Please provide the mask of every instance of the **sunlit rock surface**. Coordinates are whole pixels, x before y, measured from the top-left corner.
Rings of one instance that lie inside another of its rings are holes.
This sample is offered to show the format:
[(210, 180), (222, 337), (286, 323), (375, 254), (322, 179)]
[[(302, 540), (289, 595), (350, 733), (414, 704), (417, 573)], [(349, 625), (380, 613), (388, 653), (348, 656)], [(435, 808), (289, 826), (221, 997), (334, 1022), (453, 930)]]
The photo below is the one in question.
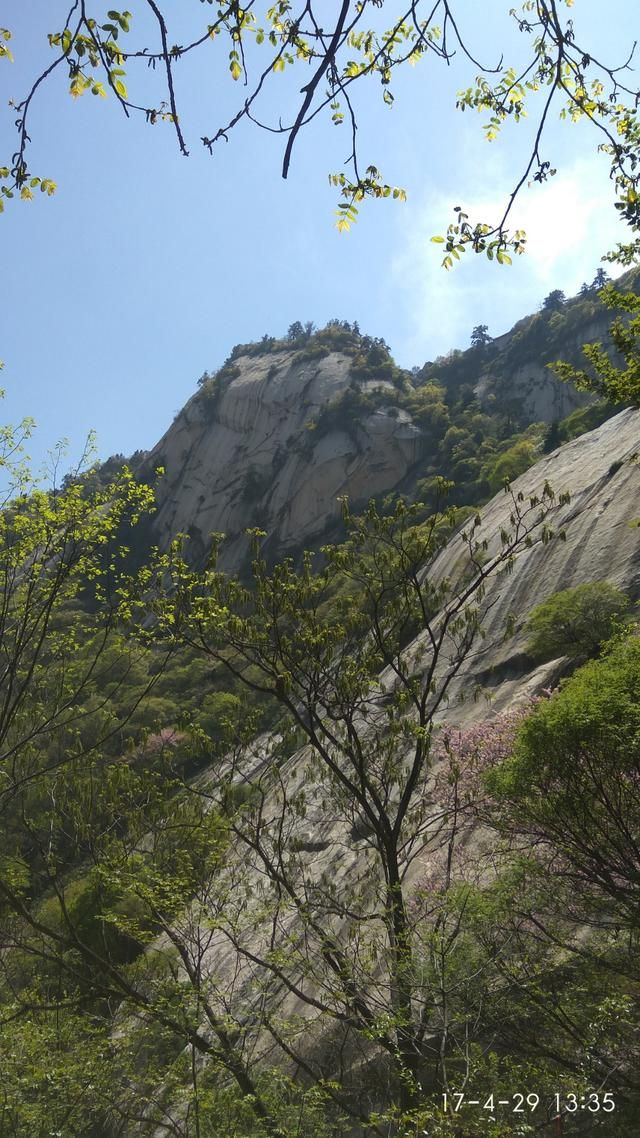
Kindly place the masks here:
[(267, 556), (273, 558), (322, 537), (340, 515), (339, 497), (347, 494), (353, 502), (396, 488), (418, 456), (421, 436), (405, 410), (381, 408), (355, 422), (346, 421), (322, 433), (315, 425), (320, 413), (350, 387), (350, 357), (334, 352), (320, 359), (300, 360), (295, 352), (282, 352), (253, 356), (239, 356), (235, 362), (239, 374), (232, 379), (213, 408), (197, 394), (186, 405), (149, 457), (148, 468), (165, 467), (166, 474), (159, 484), (155, 533), (163, 545), (179, 532), (188, 534), (194, 560), (205, 554), (212, 531), (228, 534), (221, 555), (221, 568), (238, 569), (247, 553), (246, 528), (259, 526), (270, 534)]
[[(629, 410), (543, 459), (512, 486), (514, 496), (524, 495), (519, 508), (529, 511), (529, 522), (536, 518), (539, 506), (530, 507), (530, 497), (540, 496), (547, 482), (556, 494), (570, 493), (570, 502), (553, 506), (546, 520), (556, 535), (546, 544), (535, 531), (531, 547), (522, 550), (510, 573), (502, 572), (490, 578), (483, 602), (485, 638), (477, 643), (451, 686), (449, 703), (439, 719), (462, 729), (480, 723), (555, 684), (565, 668), (562, 659), (536, 666), (526, 655), (525, 621), (530, 610), (556, 590), (604, 578), (625, 589), (636, 600), (640, 594), (640, 529), (632, 523), (640, 514), (640, 467), (635, 457), (640, 448), (640, 411)], [(280, 755), (278, 773), (264, 809), (276, 816), (303, 784), (308, 805), (304, 817), (288, 817), (287, 830), (295, 835), (309, 881), (330, 881), (333, 885), (377, 889), (370, 851), (345, 820), (329, 810), (309, 768), (309, 751), (306, 747), (283, 760)], [(205, 965), (212, 982), (222, 990), (229, 983), (246, 1016), (259, 989), (256, 968), (240, 958), (223, 933), (209, 935)], [(261, 860), (243, 845), (229, 859), (230, 877), (237, 876), (237, 888), (230, 890), (228, 905), (237, 906), (238, 927), (246, 918), (247, 908), (264, 898), (265, 880)], [(484, 508), (478, 536), (489, 541), (488, 557), (501, 546), (500, 531), (509, 528), (514, 506), (512, 494), (500, 493)], [(469, 567), (466, 546), (458, 533), (427, 570), (432, 575), (449, 577), (455, 586)], [(246, 756), (246, 771), (268, 771), (271, 749), (281, 741), (278, 736), (261, 736)], [(273, 925), (248, 922), (248, 931), (240, 937), (246, 949), (259, 956), (266, 948)], [(279, 1013), (313, 1020), (315, 1011), (296, 997), (277, 995)], [(426, 636), (420, 633), (407, 649), (418, 667), (429, 656)], [(285, 906), (280, 924), (281, 936), (289, 935), (295, 927), (296, 914)], [(219, 769), (199, 775), (199, 787), (214, 794)], [(423, 870), (419, 854), (409, 872), (409, 881), (418, 877)], [(505, 626), (510, 613), (516, 617), (515, 633), (505, 639)], [(382, 687), (392, 684), (390, 673), (381, 674)]]

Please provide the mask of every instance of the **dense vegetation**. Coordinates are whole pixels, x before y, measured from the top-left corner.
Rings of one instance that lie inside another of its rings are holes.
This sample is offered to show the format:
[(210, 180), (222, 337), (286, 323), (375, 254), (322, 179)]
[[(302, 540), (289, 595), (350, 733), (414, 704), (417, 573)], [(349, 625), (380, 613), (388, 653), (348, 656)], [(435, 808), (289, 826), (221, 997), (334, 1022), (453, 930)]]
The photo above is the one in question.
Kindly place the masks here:
[(606, 581), (595, 581), (553, 593), (547, 600), (532, 611), (527, 622), (527, 630), (531, 634), (527, 649), (535, 659), (550, 659), (564, 654), (577, 658), (594, 656), (604, 643), (608, 641), (620, 627), (629, 609), (629, 600), (625, 593)]

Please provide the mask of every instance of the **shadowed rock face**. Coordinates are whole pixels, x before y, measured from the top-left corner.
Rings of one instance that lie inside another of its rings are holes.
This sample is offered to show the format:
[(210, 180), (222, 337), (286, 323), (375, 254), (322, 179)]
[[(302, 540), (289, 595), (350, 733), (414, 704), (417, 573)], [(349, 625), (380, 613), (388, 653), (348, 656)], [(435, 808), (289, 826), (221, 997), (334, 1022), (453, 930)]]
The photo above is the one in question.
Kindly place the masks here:
[[(592, 396), (576, 390), (572, 385), (560, 381), (547, 365), (551, 360), (562, 359), (581, 369), (584, 365), (583, 344), (608, 341), (612, 314), (609, 310), (603, 310), (598, 317), (581, 322), (563, 339), (561, 348), (547, 349), (543, 342), (517, 349), (518, 327), (493, 341), (491, 348), (491, 358), (476, 384), (475, 391), (482, 404), (493, 395), (500, 404), (509, 404), (517, 408), (518, 416), (527, 422), (551, 422), (562, 419), (578, 408), (584, 406), (592, 400)], [(619, 365), (623, 361), (612, 352), (612, 356)]]
[(321, 359), (299, 360), (297, 353), (284, 351), (261, 356), (240, 356), (235, 362), (238, 370), (213, 406), (197, 394), (187, 404), (148, 458), (149, 469), (162, 465), (167, 473), (158, 486), (159, 508), (155, 524), (156, 538), (164, 545), (178, 532), (189, 534), (195, 560), (205, 554), (212, 531), (228, 534), (221, 556), (221, 567), (231, 571), (240, 567), (248, 551), (244, 530), (255, 525), (270, 533), (270, 556), (275, 557), (320, 537), (340, 515), (339, 496), (347, 494), (354, 502), (395, 488), (418, 457), (421, 437), (406, 411), (379, 409), (355, 422), (345, 422), (321, 434), (313, 428), (319, 413), (350, 387), (351, 358), (334, 352)]

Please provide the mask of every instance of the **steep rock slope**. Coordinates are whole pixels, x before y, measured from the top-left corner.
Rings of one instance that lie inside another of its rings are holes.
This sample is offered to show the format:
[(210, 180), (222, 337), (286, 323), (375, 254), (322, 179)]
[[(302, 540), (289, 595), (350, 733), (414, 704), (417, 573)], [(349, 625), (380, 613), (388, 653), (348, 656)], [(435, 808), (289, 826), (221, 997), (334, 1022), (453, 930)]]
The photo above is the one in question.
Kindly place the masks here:
[[(201, 389), (192, 397), (142, 465), (148, 477), (157, 466), (166, 470), (158, 486), (158, 510), (153, 526), (153, 539), (165, 546), (177, 532), (189, 534), (192, 560), (201, 561), (209, 548), (211, 532), (227, 533), (221, 565), (233, 571), (241, 567), (248, 553), (245, 529), (258, 526), (270, 535), (264, 552), (270, 560), (338, 536), (339, 497), (346, 494), (356, 506), (370, 497), (398, 490), (412, 495), (421, 477), (449, 473), (460, 487), (459, 502), (484, 500), (488, 492), (484, 462), (509, 443), (509, 436), (536, 423), (554, 423), (589, 402), (590, 397), (559, 381), (546, 365), (558, 357), (579, 364), (584, 341), (607, 341), (611, 315), (594, 291), (553, 311), (543, 311), (519, 321), (508, 334), (463, 352), (453, 352), (411, 376), (394, 365), (385, 345), (337, 323), (299, 341), (238, 346), (218, 374), (203, 377)], [(434, 380), (445, 402), (439, 405), (428, 384)]]
[[(420, 378), (438, 380), (454, 391), (466, 388), (477, 397), (486, 409), (497, 405), (512, 413), (515, 422), (522, 424), (559, 421), (586, 403), (590, 398), (567, 384), (561, 383), (547, 365), (561, 358), (579, 367), (585, 366), (582, 345), (597, 341), (607, 344), (613, 314), (601, 301), (598, 291), (594, 290), (560, 304), (556, 308), (543, 310), (519, 320), (508, 332), (463, 352), (455, 351), (423, 367)], [(616, 283), (622, 290), (638, 288), (638, 274), (631, 270)]]
[[(480, 650), (474, 649), (452, 683), (447, 710), (439, 718), (462, 728), (489, 718), (553, 683), (563, 669), (562, 659), (538, 666), (526, 654), (526, 620), (531, 610), (553, 593), (582, 583), (605, 579), (626, 591), (632, 601), (640, 600), (640, 526), (633, 523), (640, 518), (640, 410), (628, 410), (542, 459), (512, 485), (513, 495), (539, 496), (548, 482), (556, 494), (570, 494), (570, 501), (553, 507), (548, 520), (556, 535), (546, 544), (538, 533), (530, 548), (522, 549), (509, 572), (503, 570), (489, 579), (482, 607), (484, 636)], [(482, 525), (478, 535), (488, 540), (488, 557), (500, 548), (502, 531), (508, 526), (514, 503), (511, 494), (501, 492), (481, 511)], [(340, 837), (320, 810), (307, 816), (302, 839), (316, 846), (325, 844), (340, 876), (347, 870), (343, 843), (330, 851), (331, 843)], [(434, 579), (461, 580), (468, 566), (468, 549), (458, 533), (426, 570)], [(305, 760), (304, 750), (293, 755), (282, 768), (284, 777), (297, 777)], [(426, 655), (426, 637), (420, 633), (406, 650), (419, 667), (421, 658)], [(269, 737), (263, 737), (256, 743), (256, 754), (262, 763), (269, 750)], [(504, 636), (509, 616), (517, 617), (513, 635)], [(380, 675), (383, 686), (392, 683), (390, 672)], [(471, 698), (480, 688), (488, 698)], [(354, 850), (354, 869), (358, 858)]]
[(513, 405), (526, 422), (542, 421), (547, 423), (563, 419), (577, 408), (586, 405), (590, 397), (559, 381), (547, 365), (560, 357), (577, 366), (583, 366), (582, 346), (586, 343), (607, 341), (611, 316), (609, 312), (591, 305), (582, 312), (577, 301), (575, 309), (570, 306), (565, 314), (538, 314), (531, 322), (521, 321), (507, 334), (495, 340), (491, 346), (490, 360), (485, 363), (475, 391), (483, 404), (493, 398)]
[(347, 493), (354, 501), (396, 488), (418, 456), (421, 434), (405, 410), (380, 408), (364, 416), (357, 426), (337, 426), (315, 439), (314, 418), (351, 386), (351, 358), (335, 351), (319, 359), (301, 359), (295, 350), (254, 356), (241, 355), (235, 360), (234, 374), (216, 400), (208, 400), (199, 393), (189, 401), (146, 461), (150, 470), (161, 465), (167, 471), (158, 488), (158, 512), (154, 530), (163, 544), (178, 532), (188, 533), (196, 559), (206, 551), (212, 531), (227, 533), (221, 566), (237, 570), (246, 554), (245, 528), (257, 525), (272, 534), (271, 556), (318, 538), (339, 514), (339, 497)]
[[(500, 492), (483, 508), (481, 533), (489, 542), (488, 555), (499, 548), (501, 530), (508, 525), (513, 509), (513, 495), (540, 495), (548, 482), (556, 495), (569, 494), (569, 501), (555, 508), (549, 520), (557, 536), (546, 545), (540, 538), (519, 554), (510, 572), (496, 575), (489, 583), (485, 600), (484, 639), (481, 651), (461, 669), (451, 699), (479, 684), (490, 688), (498, 706), (505, 701), (505, 692), (515, 691), (518, 696), (530, 686), (531, 662), (525, 653), (526, 637), (524, 629), (529, 612), (554, 592), (588, 582), (605, 579), (625, 590), (632, 600), (640, 600), (640, 528), (633, 523), (640, 518), (640, 411), (629, 409), (548, 455), (514, 482), (510, 493)], [(454, 538), (430, 566), (429, 572), (437, 577), (455, 577), (464, 570), (465, 554)], [(514, 634), (505, 639), (505, 628), (510, 615), (516, 618)], [(462, 718), (477, 717), (478, 707), (463, 709)], [(420, 636), (411, 648), (419, 651)], [(554, 661), (547, 667), (553, 673)], [(565, 540), (557, 540), (561, 531)]]
[[(513, 485), (513, 494), (523, 494), (525, 504), (550, 482), (557, 494), (570, 494), (570, 501), (556, 501), (548, 520), (557, 535), (546, 543), (538, 532), (530, 547), (523, 549), (510, 572), (502, 571), (489, 579), (483, 603), (485, 639), (466, 659), (450, 688), (448, 705), (439, 719), (463, 729), (486, 720), (555, 684), (565, 665), (561, 659), (537, 666), (526, 656), (524, 626), (529, 610), (556, 590), (604, 578), (625, 589), (634, 600), (640, 596), (640, 528), (632, 524), (640, 512), (640, 411), (629, 410), (543, 459)], [(308, 747), (284, 758), (280, 755), (271, 808), (303, 785), (308, 806), (304, 815), (288, 818), (289, 838), (295, 836), (296, 848), (304, 858), (309, 880), (331, 882), (336, 891), (358, 882), (365, 888), (377, 888), (371, 873), (371, 852), (343, 820), (328, 813), (310, 767)], [(227, 985), (249, 1017), (259, 972), (242, 958), (223, 935), (210, 935), (203, 970), (219, 988)], [(483, 509), (480, 536), (488, 540), (488, 555), (501, 547), (501, 532), (508, 524), (515, 504), (511, 494), (500, 493)], [(426, 570), (432, 577), (461, 581), (468, 567), (468, 552), (459, 532)], [(247, 896), (261, 897), (262, 866), (244, 849), (238, 852), (238, 870), (242, 875), (242, 906)], [(270, 922), (253, 924), (244, 952), (266, 955), (273, 930)], [(280, 1013), (307, 1020), (314, 1019), (313, 1007), (291, 995), (276, 994)], [(279, 738), (262, 737), (255, 742), (247, 763), (263, 771)], [(420, 632), (407, 649), (418, 671), (429, 655), (426, 635)], [(419, 855), (411, 867), (408, 881), (426, 871)], [(514, 634), (505, 640), (505, 626), (510, 613), (518, 620)], [(282, 927), (282, 936), (295, 935), (295, 914)], [(219, 776), (219, 770), (199, 776), (203, 789)], [(317, 1045), (322, 1048), (323, 1028), (321, 1017), (315, 1025)], [(391, 672), (381, 673), (381, 689), (393, 685)], [(481, 688), (488, 699), (471, 698)], [(309, 1023), (308, 1042), (313, 1046), (314, 1034)]]

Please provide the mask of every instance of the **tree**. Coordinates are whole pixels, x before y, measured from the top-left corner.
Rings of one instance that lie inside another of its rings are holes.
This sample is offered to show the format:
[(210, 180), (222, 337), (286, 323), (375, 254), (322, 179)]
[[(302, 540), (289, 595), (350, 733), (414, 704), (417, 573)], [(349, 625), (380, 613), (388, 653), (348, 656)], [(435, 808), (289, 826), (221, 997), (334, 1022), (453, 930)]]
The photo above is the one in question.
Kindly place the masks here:
[(610, 277), (604, 269), (599, 267), (591, 284), (584, 281), (578, 293), (582, 297), (588, 296), (595, 291), (599, 291), (606, 284), (610, 281)]
[(562, 380), (573, 383), (579, 390), (592, 392), (614, 404), (638, 405), (640, 401), (640, 297), (633, 292), (620, 292), (610, 282), (602, 287), (600, 295), (606, 306), (620, 311), (609, 328), (611, 340), (615, 349), (627, 363), (624, 369), (615, 366), (601, 343), (585, 344), (582, 351), (591, 367), (589, 371), (581, 369), (560, 360), (548, 365)]
[(610, 277), (603, 268), (599, 267), (596, 272), (594, 279), (592, 283), (592, 288), (595, 290), (600, 290), (610, 281)]
[[(324, 549), (325, 569), (314, 574), (310, 555), (299, 572), (287, 561), (269, 573), (259, 551), (260, 532), (254, 534), (253, 588), (216, 571), (215, 560), (202, 575), (187, 569), (177, 545), (163, 562), (154, 605), (154, 637), (167, 633), (226, 667), (252, 690), (270, 694), (282, 706), (288, 731), (307, 748), (295, 758), (268, 762), (239, 740), (225, 775), (232, 785), (244, 788), (247, 805), (229, 821), (236, 851), (227, 853), (228, 875), (218, 883), (226, 900), (215, 905), (216, 953), (231, 953), (232, 973), (239, 996), (251, 993), (251, 1004), (234, 1006), (215, 952), (199, 973), (212, 1009), (224, 990), (225, 1014), (246, 1025), (250, 1015), (252, 1048), (269, 1036), (284, 1059), (299, 1065), (312, 1085), (332, 1087), (336, 1072), (322, 1039), (359, 1058), (356, 1084), (344, 1066), (334, 1093), (342, 1109), (367, 1122), (366, 1134), (379, 1134), (371, 1116), (383, 1100), (389, 1118), (418, 1111), (427, 1070), (435, 1069), (440, 1087), (447, 1086), (447, 1062), (464, 1051), (431, 953), (443, 964), (457, 939), (456, 918), (425, 892), (417, 908), (410, 901), (409, 873), (417, 858), (447, 876), (465, 829), (466, 802), (455, 765), (433, 785), (432, 735), (452, 683), (481, 630), (484, 585), (527, 544), (543, 538), (552, 501), (547, 487), (543, 499), (513, 497), (512, 528), (488, 556), (475, 519), (461, 535), (468, 570), (459, 581), (442, 581), (421, 568), (448, 539), (456, 514), (446, 510), (417, 525), (416, 511), (400, 504), (388, 519), (371, 506), (362, 520), (346, 515), (349, 537), (346, 545)], [(358, 863), (336, 883), (337, 864), (323, 850), (358, 845)], [(371, 1065), (383, 1073), (372, 1087), (362, 1080)], [(221, 788), (211, 785), (205, 792), (219, 809)], [(258, 912), (247, 906), (247, 870)], [(420, 651), (404, 651), (414, 635), (420, 634)]]
[[(637, 845), (640, 832), (640, 803), (638, 792), (640, 721), (640, 642), (634, 629), (630, 636), (617, 642), (603, 658), (583, 665), (551, 699), (542, 702), (520, 730), (513, 756), (497, 767), (488, 781), (504, 807), (508, 824), (517, 823), (520, 834), (528, 833), (534, 843), (541, 843), (544, 854), (554, 862), (554, 883), (567, 885), (561, 900), (569, 904), (574, 920), (603, 927), (632, 930), (635, 938), (640, 927), (640, 895), (637, 867)], [(625, 965), (638, 974), (633, 940)]]
[(485, 348), (491, 342), (492, 338), (488, 333), (488, 326), (483, 324), (473, 328), (471, 335), (471, 348)]
[(530, 635), (528, 650), (535, 658), (548, 659), (562, 655), (589, 657), (596, 654), (604, 642), (610, 638), (629, 609), (629, 601), (625, 593), (606, 581), (596, 581), (556, 592), (533, 610), (528, 619), (526, 627)]
[(492, 493), (496, 493), (507, 484), (513, 481), (533, 465), (538, 456), (536, 446), (527, 439), (522, 439), (495, 457), (488, 459), (483, 469), (483, 475), (486, 479)]
[[(625, 860), (627, 879), (638, 885), (635, 872), (638, 811), (635, 762), (637, 719), (637, 640), (631, 660), (620, 642), (608, 658), (580, 670), (558, 691), (526, 700), (461, 732), (448, 731), (443, 742), (453, 766), (461, 771), (461, 786), (487, 835), (485, 863), (479, 872), (484, 888), (467, 890), (463, 942), (473, 944), (477, 998), (487, 1004), (482, 1035), (522, 1064), (532, 1061), (540, 1087), (564, 1070), (587, 1098), (590, 1088), (607, 1084), (622, 1108), (616, 1119), (616, 1131), (631, 1137), (637, 1131), (640, 1085), (638, 1080), (637, 909), (632, 934), (628, 915), (600, 888), (591, 870), (582, 874), (590, 852), (607, 883), (623, 898), (618, 864)], [(476, 829), (473, 861), (484, 862)], [(611, 732), (615, 730), (614, 755), (608, 750)]]
[(549, 425), (546, 431), (543, 443), (543, 449), (544, 453), (550, 453), (560, 446), (563, 441), (560, 426), (560, 421), (554, 418)]
[[(161, 1125), (164, 1103), (158, 1089), (192, 1084), (191, 1101), (199, 1103), (197, 1069), (171, 1071), (182, 1053), (210, 1055), (214, 1069), (233, 1072), (241, 1098), (250, 1096), (257, 1137), (285, 1138), (224, 1020), (209, 1017), (208, 1036), (202, 1035), (197, 977), (187, 995), (177, 959), (188, 959), (173, 924), (185, 901), (216, 878), (228, 843), (225, 813), (206, 813), (198, 802), (177, 800), (170, 746), (159, 748), (160, 774), (148, 747), (132, 750), (143, 733), (126, 731), (171, 657), (171, 644), (150, 652), (122, 631), (137, 595), (153, 571), (153, 557), (135, 577), (128, 571), (129, 540), (140, 518), (153, 509), (153, 490), (136, 482), (126, 466), (108, 485), (88, 489), (80, 473), (62, 489), (41, 490), (31, 482), (20, 456), (21, 440), (31, 427), (26, 423), (20, 432), (5, 428), (0, 438), (7, 488), (0, 515), (0, 944), (0, 1026), (10, 1039), (3, 1043), (1, 1121), (6, 1132), (20, 1134), (58, 1124), (78, 1138), (115, 1115)], [(131, 1023), (121, 1055), (108, 1041), (108, 1024), (116, 1008)], [(43, 1078), (41, 1048), (55, 1038), (55, 1054)], [(152, 941), (163, 932), (168, 942), (152, 951)], [(90, 1104), (85, 1103), (88, 1081), (96, 1092)], [(17, 1060), (4, 1064), (4, 1049)], [(153, 1049), (171, 1057), (160, 1062)], [(144, 1042), (135, 1033), (142, 1022)], [(90, 1015), (78, 1018), (89, 1004)]]
[[(395, 7), (383, 25), (377, 16), (378, 0), (343, 0), (333, 20), (319, 4), (278, 1), (263, 15), (228, 0), (203, 19), (201, 31), (184, 40), (180, 29), (169, 31), (169, 16), (155, 0), (147, 0), (156, 35), (142, 45), (130, 43), (137, 12), (110, 10), (106, 17), (86, 1), (61, 14), (59, 25), (42, 30), (54, 55), (50, 64), (34, 81), (24, 98), (16, 99), (18, 142), (12, 160), (1, 169), (3, 202), (16, 194), (28, 200), (36, 188), (50, 194), (56, 189), (52, 180), (32, 172), (28, 158), (32, 113), (43, 86), (63, 74), (75, 99), (88, 92), (99, 97), (113, 96), (127, 116), (143, 116), (149, 124), (170, 123), (182, 154), (188, 154), (187, 129), (180, 108), (177, 72), (191, 56), (218, 49), (232, 82), (242, 81), (243, 92), (232, 115), (219, 120), (200, 141), (210, 153), (244, 120), (286, 137), (281, 174), (287, 177), (297, 136), (320, 113), (350, 132), (350, 150), (346, 169), (330, 176), (340, 195), (338, 228), (349, 228), (364, 197), (402, 198), (405, 192), (384, 182), (375, 164), (362, 164), (357, 145), (357, 118), (354, 95), (368, 76), (380, 80), (383, 103), (393, 106), (392, 82), (397, 68), (428, 55), (447, 63), (456, 52), (463, 53), (477, 72), (479, 64), (464, 32), (464, 17), (446, 0), (430, 6), (419, 0)], [(585, 118), (594, 125), (601, 148), (609, 155), (620, 212), (633, 229), (639, 221), (635, 91), (630, 85), (629, 58), (611, 66), (601, 63), (596, 45), (580, 42), (570, 18), (564, 18), (555, 2), (539, 0), (533, 11), (528, 3), (516, 20), (520, 32), (529, 42), (521, 70), (482, 60), (475, 84), (458, 93), (456, 106), (490, 116), (484, 129), (488, 140), (496, 139), (505, 120), (523, 120), (534, 92), (544, 90), (530, 151), (500, 218), (472, 223), (459, 206), (443, 241), (447, 268), (469, 247), (501, 262), (509, 261), (507, 250), (523, 252), (526, 235), (507, 229), (513, 203), (528, 178), (542, 183), (556, 171), (540, 150), (552, 106), (574, 121)], [(301, 70), (301, 99), (295, 112), (276, 108), (272, 122), (261, 107), (277, 83), (277, 74), (292, 68)], [(151, 63), (156, 72), (156, 92), (150, 106), (147, 95), (135, 95), (136, 69), (147, 70)], [(0, 29), (1, 57), (10, 58), (11, 29)], [(616, 255), (630, 257), (635, 247), (632, 242)]]
[(559, 289), (555, 289), (545, 297), (542, 307), (543, 311), (548, 312), (554, 312), (561, 311), (566, 303), (566, 298), (564, 292)]
[[(49, 772), (118, 736), (146, 689), (144, 682), (136, 692), (135, 645), (115, 638), (122, 591), (128, 576), (129, 537), (133, 526), (153, 507), (153, 493), (149, 486), (137, 484), (126, 466), (105, 486), (87, 492), (93, 475), (77, 476), (62, 489), (43, 490), (33, 483), (21, 458), (22, 444), (31, 427), (27, 422), (16, 431), (9, 427), (2, 430), (0, 462), (7, 482), (0, 513), (0, 577), (2, 601), (0, 608), (0, 727), (0, 812), (6, 812), (24, 787), (37, 780), (43, 760)], [(133, 683), (132, 705), (123, 720), (113, 713), (122, 689)], [(108, 697), (91, 709), (90, 700), (100, 679), (110, 689)], [(58, 756), (47, 753), (50, 743), (56, 753), (61, 739), (65, 741)]]

